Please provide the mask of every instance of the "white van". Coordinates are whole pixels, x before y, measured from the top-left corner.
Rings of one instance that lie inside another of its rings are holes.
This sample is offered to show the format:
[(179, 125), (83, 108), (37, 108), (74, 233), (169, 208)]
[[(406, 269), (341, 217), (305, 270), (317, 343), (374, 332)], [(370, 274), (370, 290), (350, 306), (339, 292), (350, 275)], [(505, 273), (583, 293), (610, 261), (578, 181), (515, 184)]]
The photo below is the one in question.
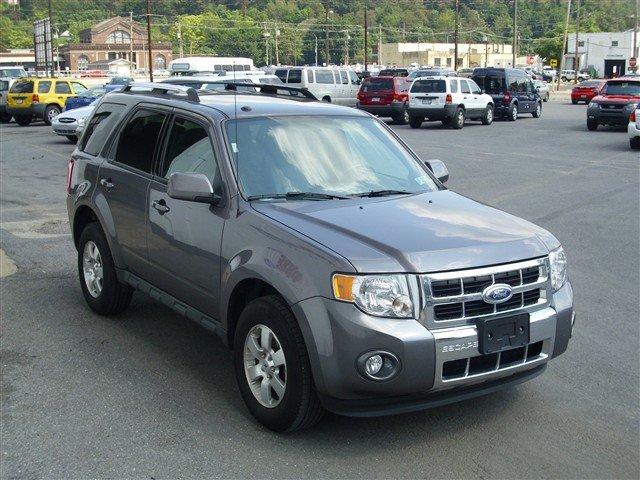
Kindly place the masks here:
[(353, 70), (339, 67), (287, 67), (275, 69), (275, 74), (284, 83), (291, 86), (307, 88), (317, 99), (342, 105), (349, 106), (356, 106), (357, 100), (357, 95), (361, 81), (357, 75)]
[[(227, 83), (232, 82), (260, 85), (268, 84), (273, 85), (284, 85), (276, 75), (266, 73), (262, 71), (252, 71), (250, 72), (233, 72), (223, 75), (185, 76), (175, 76), (161, 81), (158, 83), (168, 83), (176, 85), (189, 86), (198, 90), (207, 90), (212, 91), (225, 90)], [(255, 87), (239, 87), (238, 91), (255, 91)]]
[(181, 76), (189, 76), (207, 73), (241, 71), (250, 71), (255, 69), (254, 64), (252, 59), (244, 57), (225, 57), (199, 56), (197, 57), (191, 57), (177, 58), (170, 62), (169, 67), (172, 76), (180, 75)]

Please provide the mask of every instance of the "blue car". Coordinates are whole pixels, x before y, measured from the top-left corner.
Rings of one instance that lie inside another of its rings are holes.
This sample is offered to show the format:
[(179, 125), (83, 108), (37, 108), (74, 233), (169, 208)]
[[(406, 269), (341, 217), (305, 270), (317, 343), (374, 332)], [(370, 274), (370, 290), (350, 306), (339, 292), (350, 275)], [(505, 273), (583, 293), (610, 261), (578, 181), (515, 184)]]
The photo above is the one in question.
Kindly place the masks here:
[(107, 91), (104, 87), (94, 87), (74, 97), (68, 98), (65, 103), (64, 111), (67, 111), (86, 106), (90, 104), (95, 100), (104, 96)]

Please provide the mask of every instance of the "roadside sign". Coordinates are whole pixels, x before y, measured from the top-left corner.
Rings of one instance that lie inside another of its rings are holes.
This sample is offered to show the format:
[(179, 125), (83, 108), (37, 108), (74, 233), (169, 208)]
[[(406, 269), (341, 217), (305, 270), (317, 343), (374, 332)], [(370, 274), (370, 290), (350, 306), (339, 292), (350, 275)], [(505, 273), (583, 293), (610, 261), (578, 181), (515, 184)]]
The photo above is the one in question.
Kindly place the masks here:
[(557, 60), (555, 59), (550, 59), (549, 64), (551, 67), (556, 68), (557, 66)]
[(637, 61), (636, 57), (631, 57), (629, 60), (629, 66), (632, 67), (636, 67), (637, 65)]

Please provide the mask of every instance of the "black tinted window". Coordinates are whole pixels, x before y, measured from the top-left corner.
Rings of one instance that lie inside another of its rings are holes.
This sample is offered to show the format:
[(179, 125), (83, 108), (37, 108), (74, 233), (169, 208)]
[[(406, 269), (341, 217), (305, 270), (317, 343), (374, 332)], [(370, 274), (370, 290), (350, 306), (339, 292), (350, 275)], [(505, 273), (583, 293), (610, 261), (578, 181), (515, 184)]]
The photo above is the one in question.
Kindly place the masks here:
[(390, 78), (382, 78), (368, 77), (364, 82), (362, 88), (363, 92), (373, 92), (383, 90), (393, 90), (393, 80)]
[(279, 70), (275, 70), (275, 74), (282, 82), (286, 82), (287, 76), (288, 71), (285, 69), (277, 69)]
[(102, 103), (98, 108), (89, 122), (80, 143), (79, 149), (90, 155), (98, 155), (109, 135), (113, 129), (125, 108), (124, 105), (109, 103)]
[(411, 88), (411, 93), (446, 93), (446, 84), (445, 80), (415, 80)]
[(489, 94), (502, 94), (505, 90), (505, 78), (503, 73), (497, 72), (495, 74), (475, 75), (471, 78), (483, 89)]
[(63, 82), (57, 81), (55, 87), (55, 93), (60, 94), (71, 94), (71, 89), (68, 83), (67, 82)]
[(301, 83), (302, 75), (302, 70), (298, 69), (293, 69), (289, 71), (288, 79), (288, 83), (292, 83), (297, 84)]
[(12, 85), (10, 89), (10, 93), (33, 93), (34, 83), (33, 81), (17, 81)]
[(116, 161), (150, 174), (152, 170), (154, 152), (163, 122), (166, 116), (165, 114), (142, 109), (136, 112), (127, 124), (120, 134), (119, 140), (115, 157)]
[(216, 170), (215, 156), (206, 129), (198, 123), (178, 117), (174, 122), (171, 129), (167, 150), (160, 175), (168, 179), (170, 175), (177, 172), (186, 173), (201, 173), (206, 175), (213, 184)]

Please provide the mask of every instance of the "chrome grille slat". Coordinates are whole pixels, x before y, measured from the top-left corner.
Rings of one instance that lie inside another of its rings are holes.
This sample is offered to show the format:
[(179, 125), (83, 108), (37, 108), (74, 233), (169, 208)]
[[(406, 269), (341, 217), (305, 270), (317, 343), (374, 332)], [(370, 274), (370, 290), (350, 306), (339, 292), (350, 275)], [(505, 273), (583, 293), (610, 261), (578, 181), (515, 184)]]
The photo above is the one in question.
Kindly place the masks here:
[[(516, 313), (520, 311), (532, 311), (549, 305), (550, 291), (550, 279), (548, 273), (548, 258), (543, 258), (495, 266), (447, 272), (440, 272), (421, 275), (420, 280), (424, 295), (424, 317), (429, 328), (448, 328), (452, 326), (473, 324), (476, 318), (481, 317)], [(480, 289), (497, 283), (508, 283), (513, 291), (512, 300), (500, 304), (491, 304), (484, 301)], [(433, 288), (434, 281), (438, 286), (437, 290)], [(459, 292), (460, 294), (446, 295)]]

